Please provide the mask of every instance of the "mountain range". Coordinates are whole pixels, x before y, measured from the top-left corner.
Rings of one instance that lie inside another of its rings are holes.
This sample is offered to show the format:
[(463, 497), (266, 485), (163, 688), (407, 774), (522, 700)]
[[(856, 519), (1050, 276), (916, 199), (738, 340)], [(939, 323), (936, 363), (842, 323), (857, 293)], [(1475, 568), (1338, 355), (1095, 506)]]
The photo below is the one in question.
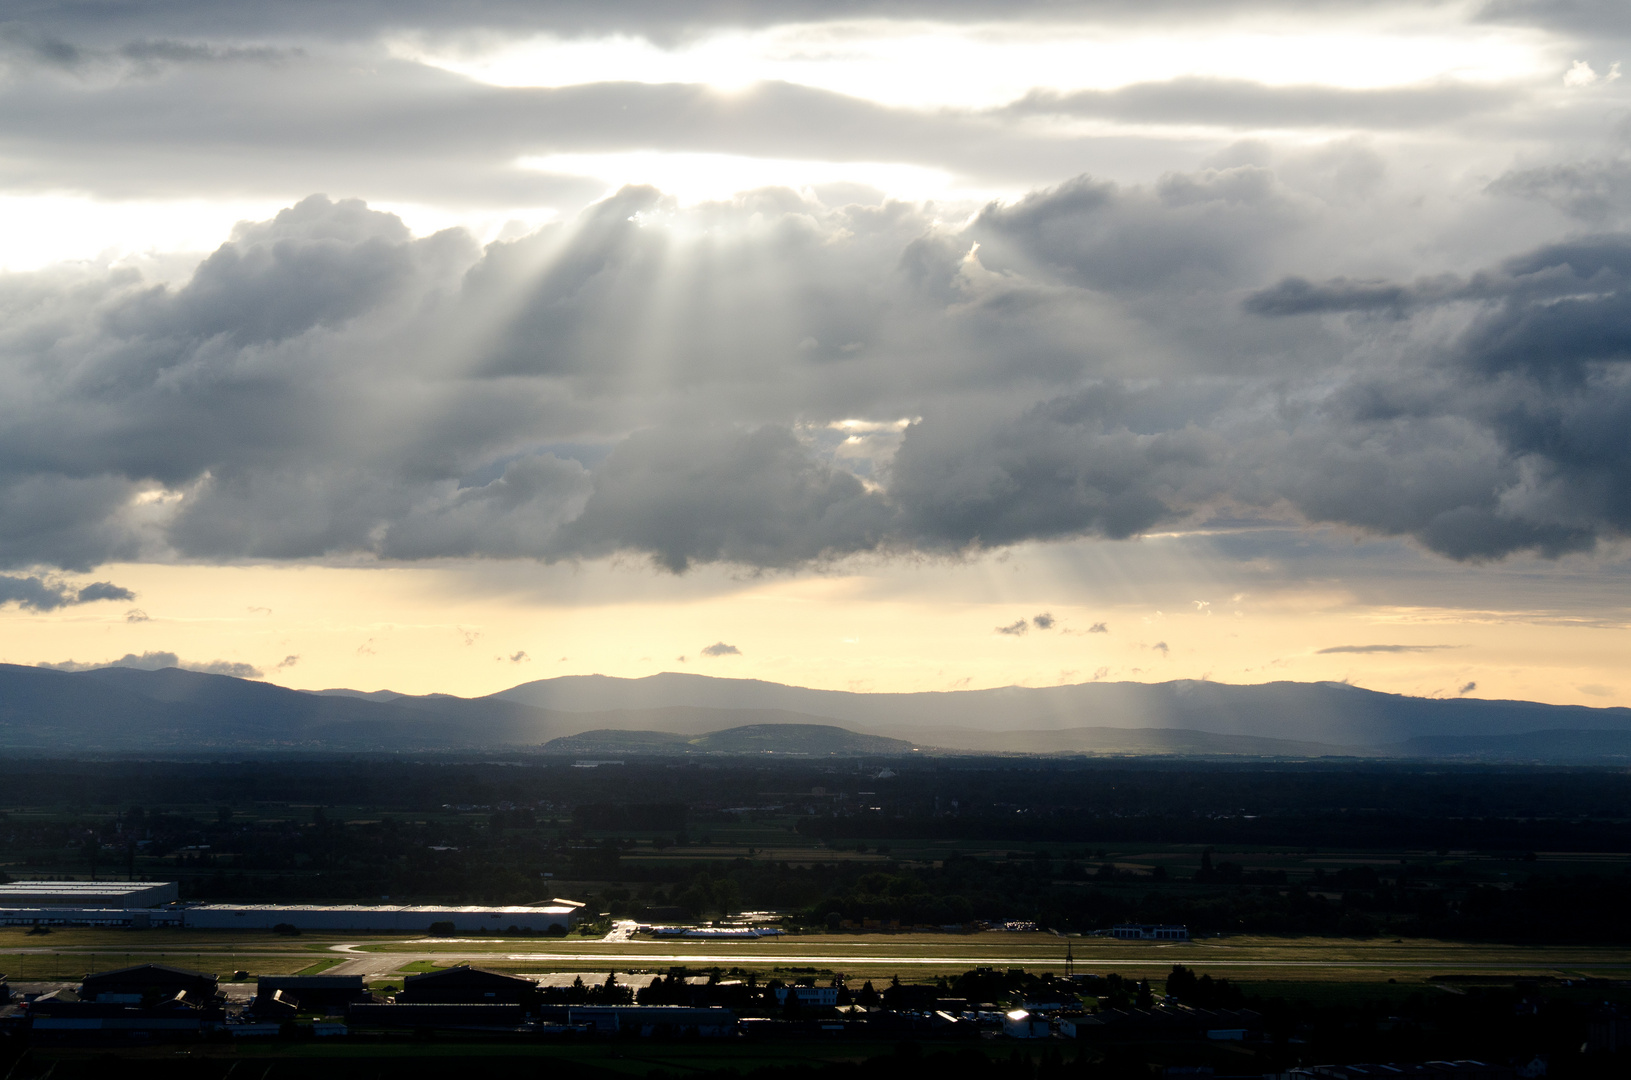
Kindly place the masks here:
[(1239, 686), (1200, 681), (1080, 684), (1054, 687), (888, 694), (823, 690), (671, 672), (637, 679), (576, 675), (532, 682), (480, 698), (339, 689), (303, 692), (252, 680), (171, 669), (103, 668), (79, 673), (0, 664), (0, 749), (41, 753), (216, 753), (226, 751), (419, 752), (526, 749), (548, 753), (787, 753), (888, 755), (912, 752), (1017, 753), (1281, 757), (1357, 757), (1585, 763), (1631, 761), (1631, 710), (1511, 701), (1413, 698), (1334, 683), (1274, 683)]

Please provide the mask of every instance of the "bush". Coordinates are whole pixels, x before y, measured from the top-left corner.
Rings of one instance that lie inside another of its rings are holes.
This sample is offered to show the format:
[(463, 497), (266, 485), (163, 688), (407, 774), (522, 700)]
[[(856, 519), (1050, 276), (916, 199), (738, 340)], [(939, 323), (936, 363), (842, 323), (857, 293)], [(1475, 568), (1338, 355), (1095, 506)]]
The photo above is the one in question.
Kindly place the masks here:
[(288, 923), (278, 923), (272, 929), (274, 934), (282, 936), (300, 936), (301, 930), (297, 927)]
[(429, 935), (437, 937), (452, 937), (455, 932), (455, 924), (451, 921), (438, 921), (430, 924), (429, 929)]

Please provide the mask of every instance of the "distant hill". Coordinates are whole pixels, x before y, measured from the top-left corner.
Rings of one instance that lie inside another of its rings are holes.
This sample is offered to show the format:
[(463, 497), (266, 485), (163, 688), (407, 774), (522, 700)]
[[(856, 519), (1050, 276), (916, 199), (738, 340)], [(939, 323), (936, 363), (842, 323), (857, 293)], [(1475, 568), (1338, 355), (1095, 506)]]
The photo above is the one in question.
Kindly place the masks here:
[(1274, 683), (1246, 687), (1191, 681), (1151, 684), (1124, 683), (913, 694), (858, 694), (671, 673), (640, 679), (573, 677), (531, 683), (482, 698), (333, 690), (306, 693), (256, 681), (170, 669), (148, 671), (112, 667), (78, 673), (0, 664), (0, 751), (40, 753), (419, 752), (574, 746), (553, 741), (589, 733), (604, 741), (644, 739), (651, 748), (685, 746), (706, 753), (910, 753), (913, 746), (941, 752), (1117, 754), (1299, 758), (1345, 756), (1405, 757), (1438, 760), (1564, 762), (1631, 761), (1631, 711), (1468, 699), (1435, 700), (1372, 692), (1340, 684)]
[(1079, 728), (1176, 729), (1351, 747), (1386, 748), (1417, 737), (1512, 735), (1545, 730), (1631, 730), (1631, 710), (1474, 699), (1427, 699), (1369, 691), (1345, 684), (1280, 682), (1243, 686), (1191, 680), (1156, 683), (1091, 683), (1042, 688), (1010, 687), (986, 690), (885, 694), (807, 689), (754, 680), (721, 679), (683, 673), (665, 673), (637, 679), (577, 675), (529, 683), (495, 694), (492, 698), (539, 708), (575, 712), (679, 706), (720, 709), (767, 708), (804, 713), (863, 730), (920, 731), (922, 740), (941, 741), (947, 728), (980, 731), (1041, 731)]
[(746, 725), (694, 736), (659, 731), (599, 729), (551, 740), (542, 747), (543, 752), (561, 754), (669, 754), (673, 753), (839, 755), (900, 755), (914, 752), (912, 742), (853, 732), (840, 727), (816, 724), (783, 723)]

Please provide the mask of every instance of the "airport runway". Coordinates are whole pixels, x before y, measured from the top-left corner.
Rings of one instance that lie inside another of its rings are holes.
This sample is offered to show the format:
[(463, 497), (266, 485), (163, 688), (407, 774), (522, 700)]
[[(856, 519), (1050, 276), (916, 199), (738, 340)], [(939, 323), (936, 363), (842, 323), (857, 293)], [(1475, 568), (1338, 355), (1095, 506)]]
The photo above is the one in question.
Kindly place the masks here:
[[(1456, 971), (1572, 975), (1631, 971), (1631, 950), (1560, 947), (1472, 946), (1441, 942), (1403, 943), (1324, 941), (1299, 944), (1296, 939), (1233, 942), (1227, 939), (1180, 943), (1117, 943), (1036, 935), (1021, 939), (893, 940), (887, 937), (776, 939), (752, 942), (658, 941), (630, 938), (633, 926), (618, 926), (606, 938), (559, 940), (539, 949), (512, 939), (369, 939), (328, 944), (316, 951), (267, 943), (227, 950), (217, 945), (152, 957), (167, 962), (226, 971), (235, 966), (255, 970), (257, 959), (302, 960), (301, 968), (325, 955), (341, 960), (323, 973), (384, 979), (415, 963), (487, 965), (539, 975), (618, 970), (662, 971), (670, 967), (779, 969), (810, 968), (842, 972), (855, 977), (930, 977), (983, 967), (1064, 973), (1068, 944), (1078, 973), (1160, 973), (1175, 964), (1246, 978), (1272, 978), (1277, 970), (1293, 979), (1343, 977), (1324, 973), (1352, 972), (1357, 978), (1438, 974)], [(86, 962), (115, 960), (110, 949), (27, 947), (8, 952), (21, 962), (30, 954), (58, 953), (65, 969), (72, 970), (71, 956), (82, 956)]]

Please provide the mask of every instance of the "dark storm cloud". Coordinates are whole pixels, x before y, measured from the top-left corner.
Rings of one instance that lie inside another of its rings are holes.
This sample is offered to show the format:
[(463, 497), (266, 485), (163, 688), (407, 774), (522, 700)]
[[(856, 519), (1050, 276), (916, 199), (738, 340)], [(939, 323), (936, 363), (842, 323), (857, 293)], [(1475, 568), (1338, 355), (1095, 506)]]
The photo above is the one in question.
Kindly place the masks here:
[(76, 595), (74, 603), (85, 603), (103, 600), (120, 600), (127, 601), (135, 599), (135, 593), (128, 589), (109, 582), (96, 582), (80, 589)]
[(133, 600), (136, 594), (110, 582), (96, 582), (77, 589), (65, 583), (34, 576), (0, 575), (0, 605), (12, 603), (23, 609), (39, 611), (52, 611), (63, 607), (107, 600)]
[[(573, 219), (482, 250), (457, 231), (415, 240), (398, 220), (353, 200), (305, 199), (266, 222), (244, 224), (181, 285), (153, 286), (131, 271), (57, 270), (0, 278), (0, 364), (13, 391), (0, 407), (0, 563), (79, 569), (118, 557), (307, 559), (364, 553), (391, 560), (466, 557), (577, 559), (635, 553), (676, 574), (702, 562), (787, 570), (861, 553), (953, 555), (1039, 540), (1130, 537), (1205, 521), (1301, 518), (1413, 539), (1456, 560), (1581, 550), (1631, 531), (1626, 431), (1631, 420), (1631, 239), (1608, 233), (1545, 244), (1481, 268), (1411, 277), (1306, 274), (1301, 263), (1329, 259), (1331, 218), (1289, 162), (1195, 169), (1136, 186), (1082, 177), (984, 210), (959, 227), (905, 203), (835, 204), (777, 188), (685, 210), (651, 188), (628, 188)], [(831, 425), (856, 418), (878, 425), (874, 434)]]
[(1084, 176), (1028, 195), (1012, 205), (992, 205), (983, 210), (969, 232), (992, 248), (981, 255), (994, 269), (1013, 264), (1052, 271), (1074, 284), (1111, 292), (1142, 291), (1179, 284), (1193, 288), (1209, 278), (1222, 279), (1250, 272), (1271, 247), (1297, 225), (1301, 210), (1267, 168), (1248, 165), (1167, 175), (1148, 188), (1129, 188)]
[(1194, 427), (1148, 433), (1128, 429), (1124, 411), (1140, 394), (1115, 386), (1102, 386), (1037, 404), (1016, 416), (991, 418), (961, 416), (927, 419), (909, 428), (893, 463), (889, 491), (904, 513), (906, 526), (919, 544), (932, 547), (1003, 546), (1029, 539), (1087, 535), (1124, 539), (1181, 516), (1197, 483), (1205, 485), (1208, 468), (1221, 449), (1215, 436)]
[(694, 562), (732, 562), (765, 567), (790, 566), (877, 547), (890, 539), (895, 513), (885, 498), (869, 491), (851, 474), (812, 459), (786, 428), (764, 427), (751, 432), (645, 431), (627, 438), (594, 474), (594, 488), (580, 516), (562, 527), (554, 554), (593, 557), (624, 550), (643, 551), (670, 571), (681, 572)]
[(1420, 282), (1410, 285), (1380, 280), (1358, 280), (1339, 278), (1317, 283), (1296, 276), (1285, 279), (1273, 287), (1255, 292), (1245, 302), (1246, 309), (1256, 314), (1274, 316), (1363, 311), (1380, 311), (1401, 317), (1425, 304), (1453, 298), (1461, 293), (1462, 283), (1454, 279), (1442, 282)]
[(1359, 291), (1346, 282), (1286, 282), (1248, 298), (1248, 309), (1272, 316), (1344, 310), (1332, 297), (1386, 295), (1397, 314), (1460, 302), (1473, 308), (1463, 328), (1418, 369), (1357, 378), (1329, 401), (1327, 426), (1303, 459), (1303, 480), (1287, 485), (1288, 496), (1315, 520), (1348, 522), (1381, 532), (1409, 533), (1432, 549), (1462, 560), (1496, 558), (1523, 548), (1549, 555), (1592, 548), (1600, 538), (1631, 531), (1631, 451), (1623, 437), (1631, 410), (1631, 236), (1607, 233), (1542, 246), (1457, 282), (1439, 278), (1426, 285), (1371, 282)]

